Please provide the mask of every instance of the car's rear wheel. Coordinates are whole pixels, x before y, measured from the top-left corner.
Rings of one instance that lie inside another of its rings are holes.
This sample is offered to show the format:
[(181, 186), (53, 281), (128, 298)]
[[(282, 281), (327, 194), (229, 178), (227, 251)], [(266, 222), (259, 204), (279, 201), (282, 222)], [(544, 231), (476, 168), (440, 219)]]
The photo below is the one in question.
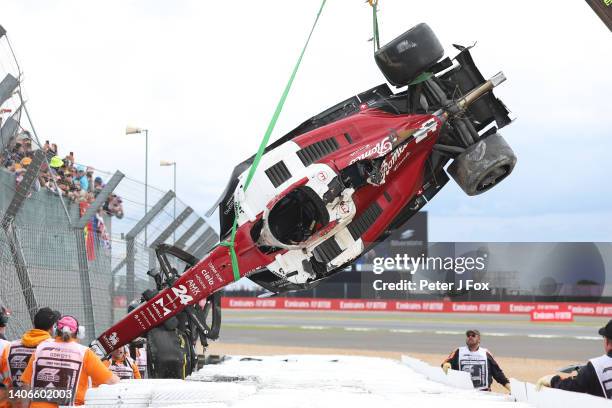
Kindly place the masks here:
[(495, 133), (469, 147), (455, 159), (448, 168), (448, 172), (464, 191), (467, 194), (471, 196), (480, 194), (489, 190), (506, 178), (512, 171), (515, 165), (517, 159), (513, 151), (501, 135)]
[(425, 71), (431, 67), (444, 56), (444, 49), (430, 27), (426, 23), (421, 23), (401, 35), (379, 49), (375, 54), (375, 60), (379, 68), (390, 83), (398, 87), (407, 85)]

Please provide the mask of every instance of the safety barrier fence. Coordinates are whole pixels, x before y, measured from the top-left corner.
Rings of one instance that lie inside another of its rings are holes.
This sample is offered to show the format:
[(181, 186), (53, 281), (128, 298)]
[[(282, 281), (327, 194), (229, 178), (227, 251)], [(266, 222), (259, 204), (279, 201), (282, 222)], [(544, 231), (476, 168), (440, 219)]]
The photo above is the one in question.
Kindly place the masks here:
[(384, 300), (348, 299), (281, 298), (223, 297), (221, 307), (229, 309), (272, 309), (295, 310), (363, 311), (382, 312), (412, 312), (457, 313), (517, 314), (525, 314), (529, 315), (533, 312), (563, 312), (570, 311), (573, 315), (582, 316), (612, 316), (612, 304), (592, 303), (548, 303), (526, 302), (463, 302), (441, 301), (406, 301)]
[[(0, 304), (11, 310), (11, 319), (8, 328), (8, 338), (16, 338), (31, 327), (32, 316), (39, 307), (48, 306), (76, 317), (86, 330), (88, 340), (107, 328), (125, 314), (127, 303), (139, 297), (143, 290), (154, 286), (146, 271), (159, 266), (155, 257), (155, 247), (160, 243), (175, 244), (201, 258), (218, 240), (217, 235), (204, 220), (180, 200), (174, 201), (174, 193), (149, 187), (149, 195), (152, 202), (146, 215), (138, 193), (144, 189), (142, 183), (125, 177), (119, 172), (105, 177), (110, 186), (112, 178), (119, 179), (103, 194), (123, 194), (124, 208), (123, 218), (112, 217), (103, 211), (88, 211), (87, 207), (58, 196), (44, 189), (23, 189), (24, 180), (16, 187), (14, 174), (0, 168), (0, 216), (2, 227), (0, 231)], [(112, 301), (119, 297), (125, 299), (120, 305)], [(148, 242), (144, 238), (144, 229), (148, 231)], [(176, 263), (178, 270), (184, 266)]]

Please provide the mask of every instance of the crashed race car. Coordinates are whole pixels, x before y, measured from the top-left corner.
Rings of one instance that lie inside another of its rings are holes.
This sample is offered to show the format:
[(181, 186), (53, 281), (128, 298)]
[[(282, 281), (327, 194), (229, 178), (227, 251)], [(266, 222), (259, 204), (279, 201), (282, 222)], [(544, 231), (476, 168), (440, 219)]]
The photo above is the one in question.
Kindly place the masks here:
[[(92, 347), (102, 355), (189, 311), (182, 326), (196, 328), (193, 333), (211, 331), (193, 309), (225, 286), (245, 276), (274, 294), (310, 288), (343, 269), (408, 220), (439, 192), (451, 176), (468, 195), (477, 195), (488, 191), (511, 173), (516, 163), (516, 155), (497, 131), (511, 122), (507, 108), (491, 93), (505, 78), (501, 72), (486, 81), (472, 60), (469, 48), (456, 46), (460, 51), (453, 59), (445, 58), (442, 46), (427, 24), (420, 24), (378, 50), (374, 58), (388, 82), (401, 90), (394, 93), (386, 83), (354, 96), (311, 118), (266, 148), (248, 189), (243, 188), (254, 156), (236, 166), (225, 190), (218, 202), (221, 241), (230, 241), (232, 227), (236, 222), (235, 247), (238, 270), (232, 266), (230, 252), (226, 246), (217, 246), (201, 261), (175, 248), (165, 246), (158, 253), (164, 279), (158, 278), (158, 290), (148, 293), (143, 304), (99, 337)], [(150, 365), (169, 352), (150, 336), (148, 350), (159, 350), (148, 357)], [(188, 265), (182, 273), (177, 272), (164, 257), (169, 254), (177, 257)], [(193, 345), (197, 336), (190, 336), (188, 341)]]
[(256, 270), (249, 272), (248, 278), (274, 293), (309, 288), (342, 269), (403, 224), (437, 194), (449, 179), (444, 168), (451, 161), (447, 171), (468, 195), (478, 195), (490, 189), (510, 174), (517, 158), (497, 130), (511, 122), (506, 107), (489, 91), (505, 79), (501, 73), (486, 82), (473, 62), (469, 49), (461, 47), (454, 66), (450, 59), (443, 59), (443, 49), (429, 27), (422, 23), (376, 52), (376, 62), (390, 83), (398, 87), (409, 87), (395, 94), (385, 83), (344, 101), (308, 120), (267, 148), (249, 189), (245, 192), (242, 187), (253, 157), (237, 166), (219, 203), (220, 237), (227, 237), (237, 214), (239, 228), (247, 229), (253, 246), (272, 259)]

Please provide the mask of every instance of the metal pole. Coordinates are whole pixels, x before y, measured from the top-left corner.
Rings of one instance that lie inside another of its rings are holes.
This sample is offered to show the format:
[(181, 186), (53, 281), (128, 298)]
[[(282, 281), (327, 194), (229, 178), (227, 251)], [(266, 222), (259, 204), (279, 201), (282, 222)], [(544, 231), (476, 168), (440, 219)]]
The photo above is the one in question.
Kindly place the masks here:
[(89, 273), (86, 244), (83, 229), (81, 228), (73, 228), (76, 243), (77, 253), (77, 258), (79, 269), (81, 291), (83, 299), (83, 307), (86, 318), (84, 324), (88, 338), (92, 338), (97, 328), (95, 325), (93, 301), (91, 282)]
[[(145, 216), (147, 215), (148, 209), (148, 130), (146, 129), (144, 130), (145, 134)], [(147, 237), (147, 226), (145, 226), (144, 234), (145, 246), (145, 248), (148, 244)]]
[[(176, 219), (176, 196), (177, 198), (176, 191), (176, 160), (173, 165), (174, 173), (173, 189), (175, 194), (173, 205), (173, 221), (177, 220)], [(176, 240), (175, 233), (174, 231), (173, 233), (173, 245), (174, 245)]]
[(135, 286), (135, 237), (128, 236), (126, 240), (126, 290), (127, 300), (128, 304), (135, 299), (136, 295)]

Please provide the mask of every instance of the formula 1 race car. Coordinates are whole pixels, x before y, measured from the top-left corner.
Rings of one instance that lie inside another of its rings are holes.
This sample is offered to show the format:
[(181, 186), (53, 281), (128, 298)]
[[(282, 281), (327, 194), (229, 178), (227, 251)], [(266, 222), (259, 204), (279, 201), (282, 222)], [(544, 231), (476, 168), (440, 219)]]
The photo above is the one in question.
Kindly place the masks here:
[(267, 148), (259, 164), (260, 169), (246, 193), (242, 187), (253, 157), (237, 166), (219, 203), (221, 237), (227, 237), (239, 207), (238, 226), (247, 230), (254, 246), (271, 260), (247, 275), (250, 279), (273, 293), (309, 288), (343, 268), (404, 223), (438, 193), (448, 180), (444, 167), (451, 161), (448, 172), (469, 196), (487, 191), (511, 173), (516, 161), (514, 154), (497, 130), (511, 122), (506, 107), (489, 91), (505, 79), (501, 73), (486, 82), (471, 58), (469, 49), (461, 47), (454, 66), (449, 58), (442, 60), (443, 49), (428, 25), (420, 24), (376, 52), (376, 62), (391, 84), (408, 88), (395, 94), (384, 84), (350, 98), (308, 120)]
[[(189, 266), (181, 274), (169, 267), (157, 292), (149, 294), (142, 305), (100, 336), (91, 346), (101, 354), (105, 354), (150, 330), (244, 276), (274, 293), (310, 288), (343, 269), (409, 219), (434, 197), (449, 180), (448, 173), (468, 195), (480, 194), (492, 188), (511, 173), (517, 159), (512, 150), (497, 131), (511, 122), (506, 107), (492, 94), (492, 89), (506, 79), (501, 72), (486, 81), (473, 62), (469, 48), (456, 46), (460, 52), (453, 59), (445, 58), (442, 46), (426, 24), (420, 24), (376, 51), (375, 61), (389, 82), (402, 90), (394, 92), (384, 84), (352, 97), (311, 118), (266, 148), (249, 188), (243, 188), (254, 157), (237, 165), (218, 203), (221, 241), (229, 241), (234, 222), (236, 226), (234, 245), (238, 270), (232, 266), (230, 252), (226, 246), (217, 246), (202, 260), (187, 259), (189, 255), (166, 248), (165, 252), (178, 256)], [(194, 326), (202, 325), (192, 316)]]

